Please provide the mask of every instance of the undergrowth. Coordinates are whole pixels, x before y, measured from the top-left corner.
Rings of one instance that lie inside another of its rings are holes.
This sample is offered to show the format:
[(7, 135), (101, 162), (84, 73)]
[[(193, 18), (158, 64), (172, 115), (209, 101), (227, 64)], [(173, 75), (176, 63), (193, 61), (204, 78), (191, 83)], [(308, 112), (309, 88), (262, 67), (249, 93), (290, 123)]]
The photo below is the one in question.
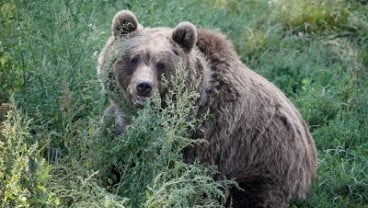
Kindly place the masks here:
[(111, 19), (119, 9), (131, 9), (144, 26), (174, 26), (182, 21), (190, 21), (199, 26), (220, 30), (230, 38), (244, 63), (277, 85), (296, 105), (309, 125), (318, 149), (318, 174), (308, 198), (302, 202), (293, 202), (289, 207), (368, 207), (368, 178), (367, 174), (368, 124), (368, 15), (367, 1), (337, 0), (272, 0), (160, 1), (71, 1), (67, 0), (45, 1), (9, 0), (0, 2), (0, 128), (0, 205), (4, 207), (219, 207), (226, 194), (226, 187), (233, 184), (228, 181), (214, 181), (211, 176), (216, 173), (215, 167), (204, 167), (197, 163), (187, 164), (182, 162), (181, 149), (187, 145), (196, 145), (187, 139), (188, 129), (192, 129), (198, 121), (187, 121), (192, 104), (186, 97), (195, 95), (180, 90), (182, 102), (172, 103), (172, 108), (160, 109), (154, 105), (141, 111), (132, 118), (132, 122), (123, 136), (114, 139), (108, 133), (101, 131), (100, 120), (109, 99), (96, 79), (96, 62), (97, 54), (110, 34)]

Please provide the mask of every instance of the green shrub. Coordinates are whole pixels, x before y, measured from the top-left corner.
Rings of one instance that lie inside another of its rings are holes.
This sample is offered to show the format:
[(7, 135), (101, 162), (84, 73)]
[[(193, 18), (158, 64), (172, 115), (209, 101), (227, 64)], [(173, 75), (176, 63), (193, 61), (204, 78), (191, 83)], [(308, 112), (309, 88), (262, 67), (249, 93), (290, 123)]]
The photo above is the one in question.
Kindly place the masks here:
[(16, 53), (19, 48), (17, 45), (17, 40), (12, 38), (16, 31), (13, 31), (14, 24), (16, 24), (15, 18), (16, 12), (15, 6), (14, 2), (10, 1), (5, 3), (0, 3), (0, 27), (2, 28), (0, 31), (0, 88), (3, 90), (0, 90), (0, 104), (3, 103), (8, 102), (10, 94), (16, 91), (19, 87), (23, 85), (24, 68), (22, 65), (22, 59), (17, 60)]
[(296, 1), (288, 0), (274, 0), (276, 1), (271, 1), (273, 5), (278, 8), (274, 10), (278, 22), (279, 22), (285, 26), (285, 28), (293, 30), (295, 32), (309, 32), (328, 31), (333, 29), (336, 27), (340, 27), (346, 24), (348, 19), (349, 13), (348, 9), (346, 7), (349, 5), (343, 0), (309, 0), (311, 1), (301, 0)]
[[(217, 172), (213, 167), (205, 168), (198, 164), (183, 164), (181, 152), (184, 145), (196, 145), (187, 139), (188, 130), (197, 124), (182, 120), (188, 110), (183, 103), (190, 104), (190, 100), (171, 105), (179, 110), (147, 108), (131, 117), (131, 125), (124, 136), (115, 139), (101, 131), (99, 121), (108, 99), (95, 78), (96, 55), (110, 34), (111, 18), (119, 9), (130, 9), (136, 13), (139, 20), (144, 26), (174, 26), (181, 21), (188, 20), (201, 27), (219, 29), (231, 39), (240, 57), (247, 65), (273, 82), (285, 92), (298, 107), (311, 128), (319, 152), (319, 168), (316, 180), (307, 201), (293, 203), (289, 207), (368, 207), (367, 173), (368, 91), (367, 85), (368, 51), (368, 6), (364, 1), (300, 0), (296, 1), (284, 0), (237, 1), (233, 0), (205, 1), (117, 1), (113, 0), (97, 1), (71, 1), (67, 0), (44, 1), (9, 0), (0, 2), (0, 103), (9, 102), (10, 95), (14, 93), (15, 104), (9, 118), (1, 125), (0, 148), (0, 202), (3, 207), (27, 206), (32, 207), (161, 207), (220, 206), (230, 181), (213, 181), (211, 176)], [(4, 113), (0, 112), (1, 120), (5, 119)]]
[(29, 127), (32, 120), (28, 119), (24, 116), (13, 106), (13, 110), (9, 112), (7, 121), (3, 123), (3, 128), (0, 134), (0, 201), (2, 207), (31, 207), (56, 206), (60, 204), (59, 198), (53, 193), (49, 191), (49, 174), (51, 166), (48, 165), (46, 160), (40, 154), (41, 148), (38, 143), (29, 132)]

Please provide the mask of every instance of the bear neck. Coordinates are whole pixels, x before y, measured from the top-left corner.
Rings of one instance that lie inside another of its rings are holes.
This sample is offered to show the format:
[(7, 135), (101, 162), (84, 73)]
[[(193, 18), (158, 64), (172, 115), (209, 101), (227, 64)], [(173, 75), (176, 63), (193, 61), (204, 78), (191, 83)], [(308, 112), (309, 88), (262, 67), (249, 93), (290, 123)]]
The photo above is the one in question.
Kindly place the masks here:
[(197, 107), (197, 112), (194, 114), (200, 115), (207, 111), (208, 100), (212, 91), (212, 76), (213, 72), (212, 72), (210, 64), (205, 55), (196, 47), (195, 47), (191, 53), (190, 60), (189, 59), (190, 66), (187, 67), (190, 69), (188, 76), (188, 82), (192, 85), (188, 87), (194, 90), (199, 93), (199, 98), (196, 105)]

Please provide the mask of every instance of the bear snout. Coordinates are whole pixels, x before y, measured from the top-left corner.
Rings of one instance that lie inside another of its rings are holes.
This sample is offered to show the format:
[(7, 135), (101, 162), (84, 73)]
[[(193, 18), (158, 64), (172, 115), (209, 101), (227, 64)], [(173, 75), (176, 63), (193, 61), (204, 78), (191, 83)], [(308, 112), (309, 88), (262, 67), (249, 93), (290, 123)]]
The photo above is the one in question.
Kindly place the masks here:
[(137, 95), (145, 97), (148, 97), (151, 93), (153, 87), (153, 83), (150, 81), (139, 81), (136, 86)]

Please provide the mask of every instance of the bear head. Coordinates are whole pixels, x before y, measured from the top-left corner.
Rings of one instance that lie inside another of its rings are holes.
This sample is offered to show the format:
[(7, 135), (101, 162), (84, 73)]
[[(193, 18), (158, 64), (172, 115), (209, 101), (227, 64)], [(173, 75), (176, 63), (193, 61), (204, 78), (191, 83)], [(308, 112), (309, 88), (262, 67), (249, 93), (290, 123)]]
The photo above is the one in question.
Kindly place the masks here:
[[(198, 65), (197, 55), (193, 55), (197, 39), (197, 30), (195, 26), (188, 22), (183, 22), (179, 24), (174, 28), (144, 28), (139, 23), (135, 15), (131, 11), (124, 10), (117, 13), (113, 19), (112, 26), (112, 35), (110, 42), (105, 47), (105, 51), (100, 54), (100, 58), (105, 62), (106, 56), (111, 56), (114, 50), (119, 52), (110, 60), (109, 85), (109, 91), (116, 91), (116, 87), (127, 101), (134, 106), (140, 107), (144, 105), (147, 99), (157, 93), (162, 95), (166, 90), (162, 83), (163, 78), (169, 80), (179, 65), (181, 64), (188, 68), (193, 68), (194, 65)], [(122, 98), (117, 95), (114, 101)], [(99, 69), (100, 72), (106, 69)]]

